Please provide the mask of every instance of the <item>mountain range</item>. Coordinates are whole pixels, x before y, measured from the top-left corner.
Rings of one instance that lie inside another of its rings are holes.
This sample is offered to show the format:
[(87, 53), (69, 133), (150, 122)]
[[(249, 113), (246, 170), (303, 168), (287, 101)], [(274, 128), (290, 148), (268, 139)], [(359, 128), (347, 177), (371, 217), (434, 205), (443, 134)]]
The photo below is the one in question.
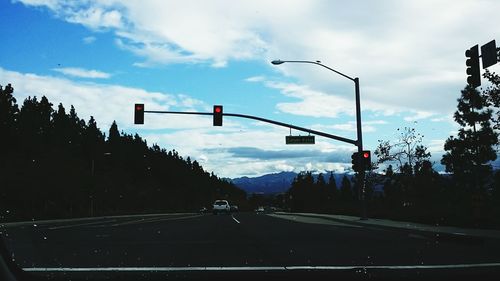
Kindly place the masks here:
[[(275, 173), (263, 175), (258, 177), (246, 177), (235, 178), (230, 181), (237, 186), (237, 187), (246, 191), (248, 195), (253, 193), (257, 193), (268, 194), (268, 195), (286, 192), (291, 186), (291, 184), (298, 173), (292, 172), (278, 172), (280, 173)], [(337, 187), (340, 187), (341, 181), (344, 175), (347, 175), (350, 179), (351, 175), (343, 173), (333, 173), (336, 181)], [(329, 172), (324, 174), (325, 181), (328, 182), (329, 178)], [(316, 181), (316, 177), (317, 179), (318, 174), (313, 174)]]

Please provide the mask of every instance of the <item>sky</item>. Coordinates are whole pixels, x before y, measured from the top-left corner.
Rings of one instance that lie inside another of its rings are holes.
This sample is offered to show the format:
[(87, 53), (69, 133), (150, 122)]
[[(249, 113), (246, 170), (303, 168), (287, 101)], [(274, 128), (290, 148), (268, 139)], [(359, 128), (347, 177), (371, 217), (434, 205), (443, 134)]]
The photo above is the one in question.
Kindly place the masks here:
[[(133, 103), (144, 103), (146, 110), (211, 112), (214, 104), (224, 105), (224, 113), (248, 114), (356, 140), (354, 82), (315, 64), (285, 63), (277, 66), (270, 63), (274, 59), (318, 61), (349, 76), (359, 78), (360, 86), (364, 149), (375, 151), (379, 140), (396, 141), (398, 128), (411, 127), (424, 136), (423, 143), (432, 154), (435, 169), (442, 170), (440, 163), (444, 141), (460, 129), (453, 119), (459, 95), (466, 83), (465, 50), (477, 44), (482, 45), (500, 37), (497, 21), (500, 1), (479, 0), (423, 1), (364, 1), (268, 0), (236, 1), (101, 0), (89, 1), (34, 0), (0, 1), (0, 85), (12, 84), (19, 104), (28, 96), (47, 96), (55, 106), (61, 102), (67, 108), (74, 105), (79, 116), (87, 121), (92, 115), (106, 134), (115, 119), (121, 132), (139, 134), (151, 145), (155, 143), (168, 150), (175, 149), (182, 156), (198, 161), (205, 169), (223, 177), (256, 176), (283, 171), (349, 171), (354, 145), (317, 136), (315, 145), (285, 145), (285, 136), (306, 133), (252, 120), (225, 116), (222, 127), (212, 127), (212, 117), (146, 113), (144, 125), (133, 125)], [(488, 69), (498, 72), (498, 64)]]

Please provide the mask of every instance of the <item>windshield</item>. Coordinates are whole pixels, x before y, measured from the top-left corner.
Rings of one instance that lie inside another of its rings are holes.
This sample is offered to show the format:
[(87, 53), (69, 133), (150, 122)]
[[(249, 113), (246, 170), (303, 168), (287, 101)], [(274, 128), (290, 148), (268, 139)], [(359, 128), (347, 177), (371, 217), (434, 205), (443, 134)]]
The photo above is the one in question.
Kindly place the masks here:
[(235, 273), (233, 280), (246, 275), (239, 271), (284, 274), (303, 273), (304, 280), (315, 274), (346, 273), (363, 276), (449, 276), (500, 271), (500, 211), (499, 104), (500, 80), (498, 14), (500, 1), (235, 1), (45, 1), (19, 0), (0, 2), (0, 235), (8, 250), (7, 259), (34, 276), (74, 276), (88, 272), (101, 274), (166, 272), (208, 274), (215, 271)]

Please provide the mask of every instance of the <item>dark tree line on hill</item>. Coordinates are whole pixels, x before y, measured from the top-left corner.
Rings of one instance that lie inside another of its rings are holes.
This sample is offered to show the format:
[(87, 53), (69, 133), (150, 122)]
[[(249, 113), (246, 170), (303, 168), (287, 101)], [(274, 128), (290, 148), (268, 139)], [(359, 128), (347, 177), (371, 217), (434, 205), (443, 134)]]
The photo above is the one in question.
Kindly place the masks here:
[(0, 89), (0, 214), (7, 220), (73, 217), (98, 215), (162, 212), (173, 211), (197, 211), (203, 206), (210, 206), (216, 198), (226, 198), (234, 202), (246, 201), (246, 193), (232, 184), (204, 170), (199, 163), (188, 158), (184, 159), (174, 150), (168, 151), (155, 144), (150, 147), (138, 134), (132, 135), (120, 132), (115, 121), (111, 126), (107, 136), (97, 127), (96, 120), (92, 117), (87, 121), (80, 119), (72, 105), (68, 113), (61, 103), (56, 110), (45, 96), (40, 99), (29, 96), (19, 108), (14, 97), (14, 90), (10, 84)]
[(285, 196), (284, 196), (286, 207), (297, 212), (315, 212), (319, 213), (346, 212), (350, 212), (357, 198), (357, 190), (353, 188), (352, 183), (346, 175), (343, 176), (340, 186), (338, 187), (333, 173), (330, 173), (327, 181), (321, 172), (315, 179), (311, 172), (300, 172), (292, 183), (291, 187)]
[[(500, 170), (492, 170), (492, 161), (496, 160), (498, 151), (500, 122), (500, 75), (486, 71), (484, 78), (489, 81), (490, 86), (480, 91), (468, 86), (462, 90), (454, 116), (455, 120), (460, 126), (457, 136), (449, 136), (444, 145), (445, 152), (441, 161), (448, 173), (443, 175), (435, 171), (430, 160), (431, 154), (422, 143), (423, 136), (413, 128), (398, 129), (399, 136), (395, 142), (380, 140), (377, 148), (374, 152), (378, 162), (372, 164), (372, 170), (367, 174), (365, 191), (369, 217), (374, 217), (414, 221), (435, 224), (500, 228)], [(355, 181), (351, 184), (346, 177), (341, 189), (333, 189), (331, 184), (325, 184), (322, 176), (315, 181), (310, 173), (301, 173), (294, 181), (287, 195), (287, 207), (293, 211), (310, 212), (321, 212), (356, 215), (360, 215), (361, 206), (358, 200), (359, 188)], [(375, 173), (376, 169), (382, 165), (386, 167), (383, 173)], [(383, 190), (382, 194), (372, 192), (376, 186)]]

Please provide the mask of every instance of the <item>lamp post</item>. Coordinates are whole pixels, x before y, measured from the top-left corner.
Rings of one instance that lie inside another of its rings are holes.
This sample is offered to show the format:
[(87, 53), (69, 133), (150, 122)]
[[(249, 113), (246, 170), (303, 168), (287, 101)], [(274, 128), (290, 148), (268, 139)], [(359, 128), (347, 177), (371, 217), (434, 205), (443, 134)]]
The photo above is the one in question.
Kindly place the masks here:
[[(271, 63), (274, 65), (280, 65), (284, 63), (302, 63), (313, 64), (318, 65), (325, 68), (354, 82), (355, 86), (355, 92), (356, 114), (357, 136), (356, 145), (358, 149), (359, 155), (361, 155), (363, 150), (362, 137), (361, 112), (360, 101), (359, 78), (353, 78), (323, 64), (319, 61), (295, 60), (273, 60)], [(363, 168), (358, 174), (357, 182), (360, 189), (359, 198), (362, 204), (361, 209), (361, 218), (366, 219), (365, 193), (365, 184), (364, 180), (365, 176), (365, 172)]]

